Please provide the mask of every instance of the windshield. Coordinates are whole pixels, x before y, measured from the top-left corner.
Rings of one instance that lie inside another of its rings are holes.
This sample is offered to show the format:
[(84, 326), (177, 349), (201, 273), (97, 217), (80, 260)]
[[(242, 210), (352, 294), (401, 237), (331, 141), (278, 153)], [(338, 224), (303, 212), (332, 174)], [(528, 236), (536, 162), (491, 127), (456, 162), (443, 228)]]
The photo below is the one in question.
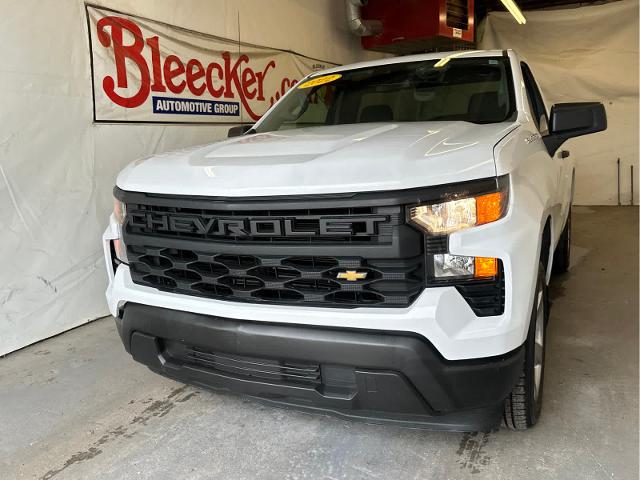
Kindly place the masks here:
[(383, 65), (314, 76), (299, 84), (268, 114), (254, 131), (263, 132), (317, 126), (378, 122), (464, 121), (475, 123), (494, 123), (507, 121), (515, 115), (515, 102), (509, 60), (505, 57), (450, 58), (446, 59)]

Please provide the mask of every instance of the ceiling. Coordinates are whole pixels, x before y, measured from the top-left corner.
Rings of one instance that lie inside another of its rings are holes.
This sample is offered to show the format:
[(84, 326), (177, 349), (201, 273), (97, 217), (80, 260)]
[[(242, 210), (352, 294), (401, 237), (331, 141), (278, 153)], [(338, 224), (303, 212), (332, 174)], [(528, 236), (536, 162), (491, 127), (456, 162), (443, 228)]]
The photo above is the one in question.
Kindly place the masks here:
[[(609, 3), (616, 0), (588, 0), (584, 1), (568, 0), (514, 0), (520, 9), (525, 12), (533, 10), (542, 9), (560, 8), (564, 6), (574, 6), (576, 7), (588, 5)], [(490, 11), (507, 11), (500, 0), (476, 0), (475, 7), (476, 22), (480, 22), (486, 15)]]
[[(538, 9), (558, 7), (568, 5), (573, 5), (578, 6), (596, 4), (608, 3), (608, 0), (589, 0), (585, 1), (567, 0), (515, 0), (515, 1), (522, 11)], [(488, 11), (499, 10), (506, 11), (500, 0), (479, 0), (477, 4), (483, 4)]]

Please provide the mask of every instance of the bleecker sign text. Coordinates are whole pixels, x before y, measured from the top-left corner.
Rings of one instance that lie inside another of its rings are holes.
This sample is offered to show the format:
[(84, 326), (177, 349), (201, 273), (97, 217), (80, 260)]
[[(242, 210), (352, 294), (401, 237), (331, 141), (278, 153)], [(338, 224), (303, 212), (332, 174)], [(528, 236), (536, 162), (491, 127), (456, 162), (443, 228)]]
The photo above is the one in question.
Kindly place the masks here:
[(261, 47), (244, 45), (237, 42), (190, 31), (150, 20), (87, 5), (91, 44), (95, 121), (192, 122), (255, 122), (278, 99), (301, 78), (315, 70), (330, 67), (295, 54)]
[[(187, 88), (193, 96), (201, 96), (206, 90), (212, 97), (234, 98), (237, 90), (243, 106), (252, 119), (257, 120), (260, 116), (251, 109), (247, 100), (255, 98), (260, 101), (265, 100), (263, 87), (265, 77), (269, 69), (275, 67), (275, 61), (270, 61), (262, 71), (255, 72), (248, 64), (250, 57), (243, 55), (233, 62), (229, 52), (223, 52), (221, 63), (212, 62), (205, 66), (199, 60), (192, 58), (185, 61), (175, 55), (169, 55), (161, 62), (159, 36), (144, 38), (141, 30), (134, 22), (120, 17), (109, 16), (100, 19), (97, 24), (98, 39), (104, 47), (112, 47), (116, 66), (116, 80), (111, 76), (105, 76), (102, 85), (107, 96), (118, 105), (129, 108), (134, 108), (146, 102), (151, 92), (170, 92), (181, 95)], [(127, 64), (134, 64), (139, 71), (140, 84), (139, 89), (130, 96), (124, 97), (116, 92), (115, 87), (128, 88), (128, 79)], [(132, 44), (124, 45), (124, 29), (136, 39)], [(144, 48), (149, 48), (151, 55), (151, 65), (149, 65), (142, 54)], [(223, 82), (219, 88), (214, 86), (215, 78)]]

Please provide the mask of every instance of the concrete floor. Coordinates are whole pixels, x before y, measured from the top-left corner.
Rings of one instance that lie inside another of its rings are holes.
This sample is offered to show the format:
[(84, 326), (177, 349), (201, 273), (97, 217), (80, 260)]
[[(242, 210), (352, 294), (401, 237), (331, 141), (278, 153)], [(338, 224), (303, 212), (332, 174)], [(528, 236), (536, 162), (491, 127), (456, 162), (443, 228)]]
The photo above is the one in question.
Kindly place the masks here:
[(574, 261), (571, 272), (554, 280), (544, 411), (539, 425), (526, 433), (503, 431), (486, 434), (452, 434), (369, 425), (263, 406), (250, 400), (199, 390), (159, 377), (133, 361), (124, 353), (111, 318), (100, 320), (0, 359), (0, 479), (28, 478), (51, 479), (122, 479), (126, 478), (173, 479), (356, 479), (360, 478), (397, 479), (627, 479), (638, 478), (638, 209), (628, 207), (574, 208)]

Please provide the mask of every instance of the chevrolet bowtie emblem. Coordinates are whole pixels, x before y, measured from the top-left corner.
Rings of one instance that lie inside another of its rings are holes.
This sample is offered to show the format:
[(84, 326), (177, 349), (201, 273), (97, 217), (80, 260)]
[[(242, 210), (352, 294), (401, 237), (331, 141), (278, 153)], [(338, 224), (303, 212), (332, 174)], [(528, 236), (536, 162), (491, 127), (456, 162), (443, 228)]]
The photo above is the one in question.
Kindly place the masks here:
[(348, 270), (347, 271), (338, 273), (337, 275), (337, 279), (343, 279), (349, 281), (355, 281), (365, 279), (367, 276), (367, 272), (360, 272)]

